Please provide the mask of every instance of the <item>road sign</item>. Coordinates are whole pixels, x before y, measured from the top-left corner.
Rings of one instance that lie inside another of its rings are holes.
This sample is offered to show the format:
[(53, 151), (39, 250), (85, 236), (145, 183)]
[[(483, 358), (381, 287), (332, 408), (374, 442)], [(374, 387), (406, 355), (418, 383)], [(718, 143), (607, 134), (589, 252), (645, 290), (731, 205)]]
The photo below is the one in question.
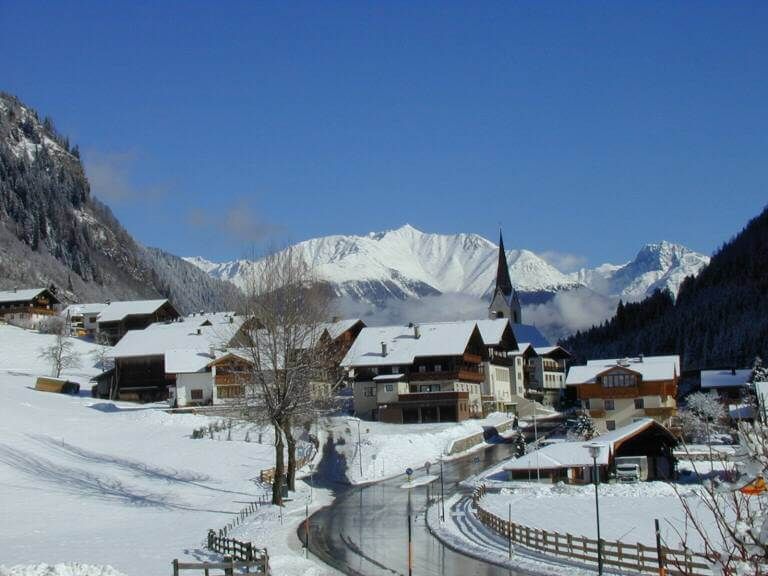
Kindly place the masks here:
[(409, 477), (413, 475), (413, 469), (409, 467), (405, 470), (406, 475), (410, 476)]

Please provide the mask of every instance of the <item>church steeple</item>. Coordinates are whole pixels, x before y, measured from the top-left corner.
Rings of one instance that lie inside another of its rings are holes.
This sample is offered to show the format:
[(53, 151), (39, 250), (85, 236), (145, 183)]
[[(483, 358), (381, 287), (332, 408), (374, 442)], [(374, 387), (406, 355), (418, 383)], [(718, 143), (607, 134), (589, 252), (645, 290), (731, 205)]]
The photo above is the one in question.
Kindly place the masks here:
[(511, 322), (516, 324), (522, 322), (521, 313), (521, 308), (517, 294), (512, 284), (509, 271), (503, 240), (503, 236), (500, 229), (499, 250), (496, 277), (496, 283), (492, 300), (489, 309), (489, 317), (493, 319), (496, 318), (508, 318)]
[(512, 295), (514, 289), (511, 282), (506, 254), (504, 247), (502, 231), (500, 229), (499, 236), (499, 249), (495, 289), (508, 297)]

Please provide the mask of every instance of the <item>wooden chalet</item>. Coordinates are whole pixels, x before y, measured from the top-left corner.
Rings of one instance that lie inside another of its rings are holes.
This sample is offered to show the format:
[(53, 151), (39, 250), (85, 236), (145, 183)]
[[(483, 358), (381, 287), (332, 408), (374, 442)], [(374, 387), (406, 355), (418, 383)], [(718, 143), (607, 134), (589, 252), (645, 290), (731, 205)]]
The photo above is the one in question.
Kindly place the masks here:
[(55, 308), (60, 304), (55, 286), (51, 285), (47, 288), (17, 289), (0, 292), (0, 318), (10, 324), (29, 329), (38, 329), (41, 323), (57, 313)]
[(476, 322), (446, 322), (406, 326), (370, 327), (363, 329), (342, 363), (353, 386), (355, 412), (359, 416), (397, 423), (411, 423), (457, 421), (482, 416), (482, 386), (485, 380), (484, 363), (488, 358), (488, 351)]
[(130, 330), (141, 330), (154, 323), (168, 322), (179, 318), (181, 316), (167, 299), (155, 300), (127, 301), (111, 302), (99, 313), (97, 323), (97, 332), (105, 337), (110, 344), (114, 345)]

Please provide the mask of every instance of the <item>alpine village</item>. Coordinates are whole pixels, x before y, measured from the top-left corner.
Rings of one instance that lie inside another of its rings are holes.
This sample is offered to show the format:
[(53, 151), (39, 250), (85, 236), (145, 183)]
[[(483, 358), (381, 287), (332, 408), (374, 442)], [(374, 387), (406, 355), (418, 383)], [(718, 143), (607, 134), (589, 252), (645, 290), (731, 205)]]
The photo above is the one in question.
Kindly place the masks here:
[[(453, 125), (433, 125), (454, 98), (440, 94), (441, 81), (400, 54), (404, 41), (417, 59), (442, 47), (477, 85), (454, 114), (494, 105), (487, 94), (507, 89), (483, 77), (484, 56), (456, 56), (454, 41), (472, 43), (479, 26), (507, 49), (526, 40), (499, 37), (468, 8), (459, 18), (456, 5), (432, 6), (470, 36), (448, 42), (417, 16), (397, 20), (386, 57), (373, 50), (391, 6), (364, 2), (332, 16), (317, 4), (286, 23), (276, 5), (188, 4), (181, 10), (145, 6), (139, 21), (126, 4), (103, 22), (77, 12), (96, 39), (104, 22), (117, 43), (127, 41), (114, 19), (128, 18), (136, 32), (130, 66), (147, 67), (147, 91), (179, 90), (171, 68), (160, 70), (141, 43), (186, 70), (189, 88), (161, 112), (145, 103), (142, 126), (117, 93), (114, 108), (63, 102), (14, 80), (0, 104), (0, 576), (321, 575), (565, 575), (756, 576), (768, 574), (768, 292), (768, 206), (758, 193), (745, 214), (736, 189), (760, 172), (743, 159), (731, 176), (730, 151), (706, 168), (727, 185), (716, 205), (703, 190), (697, 215), (678, 212), (675, 195), (614, 201), (610, 193), (569, 197), (548, 193), (548, 178), (561, 182), (557, 161), (574, 181), (594, 170), (628, 170), (630, 153), (610, 167), (611, 159), (555, 154), (541, 190), (524, 186), (499, 197), (482, 189), (496, 177), (493, 152), (477, 163), (476, 186), (456, 193), (450, 180), (466, 167)], [(163, 154), (182, 156), (193, 131), (209, 131), (210, 156), (190, 154), (178, 178), (155, 190), (150, 174), (133, 173), (141, 153), (103, 153), (73, 143), (136, 130), (150, 139), (184, 112), (194, 116)], [(272, 71), (243, 89), (265, 106), (260, 125), (285, 133), (265, 146), (246, 106), (236, 122), (228, 109), (249, 100), (222, 84), (216, 97), (197, 75), (240, 74), (250, 65)], [(429, 110), (392, 94), (362, 105), (356, 92), (388, 70), (389, 58), (414, 72), (391, 80), (408, 92), (429, 90)], [(550, 27), (557, 12), (564, 43), (582, 18), (560, 3), (505, 6), (536, 29)], [(378, 162), (417, 179), (433, 168), (431, 154), (441, 154), (433, 191), (421, 198), (398, 190), (400, 176), (375, 172)], [(645, 61), (627, 45), (655, 54), (648, 37), (622, 20), (623, 38), (610, 34), (639, 76)], [(617, 264), (589, 264), (626, 250), (636, 236), (684, 237), (710, 254), (656, 237)], [(215, 170), (215, 184), (203, 203), (178, 187)], [(380, 131), (393, 106), (400, 106), (397, 143), (383, 150), (378, 142), (396, 134)], [(340, 22), (359, 10), (372, 10), (365, 34), (349, 32)], [(555, 40), (540, 65), (551, 74), (563, 72), (562, 47)], [(381, 179), (359, 198), (331, 188), (349, 186), (350, 177)], [(645, 13), (649, 5), (579, 5), (590, 12)], [(283, 86), (308, 57), (320, 69), (300, 75), (315, 88)], [(269, 191), (245, 197), (226, 191), (240, 176)], [(290, 188), (317, 177), (318, 191), (291, 199), (274, 181)], [(321, 104), (333, 110), (317, 124), (295, 106), (299, 93), (308, 110)], [(552, 92), (564, 131), (574, 128), (562, 116), (579, 105)], [(423, 151), (406, 117), (430, 129), (430, 152)], [(104, 63), (91, 81), (129, 87)], [(727, 113), (752, 115), (756, 135), (767, 101)], [(71, 47), (77, 62), (101, 58), (78, 38)], [(343, 154), (346, 173), (328, 186), (321, 175), (339, 167), (332, 155)], [(436, 46), (410, 45), (401, 35), (410, 25)], [(687, 5), (696, 20), (709, 8), (729, 13), (727, 4)], [(671, 159), (653, 175), (684, 181)], [(514, 169), (523, 173), (536, 152), (521, 148)], [(177, 18), (199, 32), (162, 32)], [(213, 261), (236, 244), (247, 258)], [(592, 125), (578, 134), (580, 153), (590, 147)], [(61, 109), (66, 134), (42, 108)], [(526, 63), (527, 82), (551, 84)], [(314, 77), (348, 63), (334, 82)], [(562, 127), (524, 114), (516, 122)], [(251, 142), (261, 175), (245, 163)], [(368, 130), (372, 148), (348, 133)], [(679, 38), (664, 49), (691, 51)], [(754, 49), (767, 56), (764, 31)], [(125, 50), (104, 39), (105, 54)], [(765, 68), (753, 91), (765, 93)], [(369, 55), (376, 70), (356, 68)], [(351, 143), (337, 149), (340, 130)], [(345, 104), (324, 100), (327, 89)], [(612, 218), (623, 231), (605, 231)], [(204, 105), (193, 92), (209, 90)], [(625, 109), (622, 118), (643, 130)], [(696, 21), (697, 34), (713, 24)]]

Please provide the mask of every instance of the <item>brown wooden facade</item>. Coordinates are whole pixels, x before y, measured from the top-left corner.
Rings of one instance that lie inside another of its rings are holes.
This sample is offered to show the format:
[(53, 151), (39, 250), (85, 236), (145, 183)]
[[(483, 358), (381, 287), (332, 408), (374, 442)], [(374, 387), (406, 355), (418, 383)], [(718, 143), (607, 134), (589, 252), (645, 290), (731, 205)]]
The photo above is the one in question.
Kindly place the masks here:
[(128, 330), (140, 330), (145, 328), (154, 323), (173, 321), (181, 316), (172, 305), (166, 301), (162, 306), (152, 313), (146, 314), (134, 314), (128, 315), (118, 321), (106, 322), (98, 322), (98, 332), (103, 335), (111, 345), (115, 345), (125, 334)]

